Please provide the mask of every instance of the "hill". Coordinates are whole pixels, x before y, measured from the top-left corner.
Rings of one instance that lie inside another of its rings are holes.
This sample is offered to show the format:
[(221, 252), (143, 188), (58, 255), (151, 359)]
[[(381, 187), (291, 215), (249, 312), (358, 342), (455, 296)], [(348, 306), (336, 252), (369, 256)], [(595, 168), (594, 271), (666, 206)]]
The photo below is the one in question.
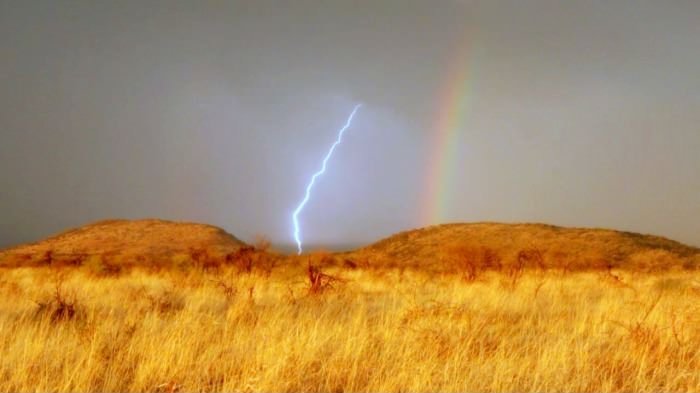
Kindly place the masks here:
[[(661, 237), (603, 229), (567, 228), (541, 224), (458, 223), (427, 227), (399, 233), (354, 251), (336, 254), (328, 260), (366, 267), (398, 267), (418, 268), (433, 271), (451, 271), (469, 268), (499, 268), (513, 266), (534, 266), (575, 270), (610, 267), (649, 270), (676, 268), (700, 268), (700, 249)], [(241, 264), (249, 270), (253, 260), (250, 252), (254, 249), (220, 228), (203, 224), (144, 219), (140, 220), (114, 220), (102, 221), (76, 228), (35, 243), (22, 245), (0, 252), (0, 266), (75, 265), (90, 264), (97, 265), (98, 270), (130, 265), (164, 266), (200, 264), (205, 266), (231, 262)], [(261, 260), (269, 256), (262, 250)]]
[(225, 255), (238, 250), (246, 244), (220, 228), (209, 225), (151, 219), (141, 220), (110, 220), (98, 222), (67, 231), (38, 242), (19, 246), (0, 252), (0, 266), (48, 264), (80, 264), (87, 259), (98, 257), (102, 260), (117, 263), (157, 263), (171, 260), (178, 257), (204, 255)]
[(656, 236), (602, 229), (568, 228), (540, 224), (461, 223), (434, 226), (403, 232), (389, 237), (371, 245), (343, 255), (352, 260), (371, 265), (385, 265), (419, 267), (431, 267), (441, 270), (460, 263), (483, 265), (509, 265), (518, 264), (571, 269), (604, 268), (609, 267), (643, 269), (652, 269), (678, 267), (693, 268), (700, 267), (700, 249), (671, 240)]

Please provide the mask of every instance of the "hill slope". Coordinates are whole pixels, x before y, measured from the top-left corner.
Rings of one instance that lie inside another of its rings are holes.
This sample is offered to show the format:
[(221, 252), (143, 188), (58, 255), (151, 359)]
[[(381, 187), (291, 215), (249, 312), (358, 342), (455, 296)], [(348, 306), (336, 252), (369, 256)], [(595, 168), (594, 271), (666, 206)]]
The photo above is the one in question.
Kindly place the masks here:
[(124, 261), (145, 263), (168, 259), (179, 254), (191, 254), (195, 252), (204, 252), (215, 255), (220, 255), (235, 251), (246, 244), (219, 228), (209, 225), (150, 219), (142, 220), (112, 220), (102, 221), (76, 228), (35, 243), (19, 246), (0, 252), (0, 265), (9, 265), (58, 262), (65, 263), (73, 263), (90, 256), (98, 256), (116, 261)]
[(696, 267), (700, 259), (700, 250), (662, 237), (602, 229), (567, 228), (540, 224), (465, 223), (440, 225), (399, 233), (371, 245), (345, 255), (353, 259), (365, 260), (369, 263), (415, 266), (443, 268), (447, 265), (469, 259), (478, 263), (491, 263), (496, 261), (505, 265), (523, 261), (527, 264), (537, 264), (549, 267), (565, 267), (575, 269), (610, 266), (628, 268), (665, 268), (673, 266)]

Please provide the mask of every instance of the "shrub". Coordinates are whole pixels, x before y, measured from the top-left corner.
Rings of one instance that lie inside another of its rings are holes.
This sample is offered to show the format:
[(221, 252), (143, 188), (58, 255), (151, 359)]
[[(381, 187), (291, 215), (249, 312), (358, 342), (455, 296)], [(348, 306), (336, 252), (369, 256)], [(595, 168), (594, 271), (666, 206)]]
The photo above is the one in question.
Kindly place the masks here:
[(218, 255), (214, 253), (209, 250), (201, 248), (191, 248), (189, 254), (192, 261), (193, 261), (193, 265), (206, 271), (218, 271), (221, 266), (227, 259), (227, 257), (223, 255)]
[(481, 272), (485, 270), (500, 270), (502, 267), (500, 255), (492, 249), (485, 247), (455, 246), (450, 248), (452, 256), (452, 259), (456, 260), (458, 270), (460, 271), (464, 279), (468, 281), (472, 281), (476, 279)]
[(518, 262), (524, 267), (536, 267), (540, 269), (545, 269), (544, 258), (543, 253), (539, 250), (535, 248), (531, 248), (529, 249), (525, 249), (518, 252), (517, 257)]
[(233, 264), (240, 272), (244, 272), (248, 273), (252, 272), (253, 266), (254, 261), (256, 252), (254, 247), (249, 246), (245, 246), (240, 248), (236, 251), (226, 255), (225, 260), (227, 264)]
[(108, 262), (103, 256), (97, 255), (89, 255), (83, 260), (82, 266), (90, 273), (99, 276), (106, 276), (119, 274), (121, 271), (120, 265)]
[(191, 269), (195, 265), (194, 261), (190, 255), (186, 254), (177, 254), (171, 257), (172, 266), (178, 269), (184, 271)]
[(236, 295), (238, 291), (234, 284), (229, 284), (225, 282), (222, 280), (211, 280), (223, 293), (226, 298), (230, 300), (234, 298)]
[(48, 301), (44, 302), (36, 302), (38, 308), (35, 315), (41, 318), (48, 316), (53, 324), (74, 319), (76, 317), (78, 308), (76, 304), (75, 295), (76, 294), (68, 295), (64, 292), (61, 280), (56, 285), (52, 298)]
[(307, 270), (307, 276), (309, 280), (309, 294), (319, 294), (329, 289), (332, 289), (335, 282), (341, 281), (340, 278), (323, 273), (320, 267), (315, 266), (310, 263), (309, 262)]

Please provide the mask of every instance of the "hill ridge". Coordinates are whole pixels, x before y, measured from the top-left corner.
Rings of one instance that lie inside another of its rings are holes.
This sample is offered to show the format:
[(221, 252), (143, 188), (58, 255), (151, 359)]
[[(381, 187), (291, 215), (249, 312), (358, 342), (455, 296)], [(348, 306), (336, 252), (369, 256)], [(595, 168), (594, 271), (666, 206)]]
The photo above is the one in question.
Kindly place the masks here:
[[(118, 259), (129, 259), (145, 262), (169, 259), (176, 255), (202, 251), (214, 255), (223, 255), (237, 250), (246, 244), (221, 228), (207, 224), (146, 218), (147, 219), (111, 219), (98, 221), (64, 231), (35, 242), (18, 245), (0, 251), (0, 264), (22, 264), (23, 260), (31, 264), (60, 259), (68, 260), (83, 259), (88, 256), (107, 256)], [(6, 263), (11, 259), (16, 263)]]
[[(673, 266), (700, 267), (700, 249), (660, 236), (603, 228), (564, 227), (545, 223), (504, 223), (483, 221), (470, 223), (456, 222), (429, 226), (399, 232), (353, 251), (334, 253), (337, 257), (360, 261), (365, 265), (427, 268), (438, 267), (442, 270), (456, 263), (464, 263), (465, 259), (476, 260), (486, 258), (509, 264), (522, 259), (523, 255), (536, 256), (539, 265), (576, 268), (625, 267), (667, 268)], [(92, 255), (122, 263), (163, 263), (187, 256), (195, 260), (220, 259), (237, 252), (248, 245), (221, 228), (207, 224), (149, 218), (135, 220), (119, 219), (100, 220), (55, 234), (37, 242), (20, 245), (0, 251), (0, 266), (16, 266), (39, 265), (63, 260), (70, 264), (79, 264)]]
[(400, 232), (346, 254), (351, 258), (383, 260), (387, 263), (411, 266), (423, 266), (463, 259), (466, 254), (477, 254), (486, 250), (506, 263), (516, 261), (523, 252), (536, 252), (542, 255), (541, 259), (551, 266), (566, 264), (576, 268), (611, 266), (619, 267), (637, 265), (655, 266), (670, 265), (697, 266), (700, 260), (700, 249), (660, 236), (603, 228), (566, 227), (543, 223), (455, 222), (424, 227)]

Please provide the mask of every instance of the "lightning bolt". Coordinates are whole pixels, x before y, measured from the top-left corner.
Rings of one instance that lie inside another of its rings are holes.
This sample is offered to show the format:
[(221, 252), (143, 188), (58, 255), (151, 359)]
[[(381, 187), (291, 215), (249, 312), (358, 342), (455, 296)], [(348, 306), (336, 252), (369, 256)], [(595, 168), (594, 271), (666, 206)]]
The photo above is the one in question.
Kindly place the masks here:
[(300, 236), (300, 227), (298, 217), (307, 203), (309, 201), (312, 189), (318, 177), (325, 173), (327, 165), (336, 148), (342, 141), (343, 133), (349, 128), (356, 113), (363, 104), (357, 104), (349, 116), (344, 126), (339, 131), (337, 139), (330, 148), (323, 161), (321, 169), (312, 176), (306, 188), (305, 196), (292, 215), (292, 219), (294, 227), (294, 238), (297, 244), (298, 254), (302, 254), (302, 244)]

